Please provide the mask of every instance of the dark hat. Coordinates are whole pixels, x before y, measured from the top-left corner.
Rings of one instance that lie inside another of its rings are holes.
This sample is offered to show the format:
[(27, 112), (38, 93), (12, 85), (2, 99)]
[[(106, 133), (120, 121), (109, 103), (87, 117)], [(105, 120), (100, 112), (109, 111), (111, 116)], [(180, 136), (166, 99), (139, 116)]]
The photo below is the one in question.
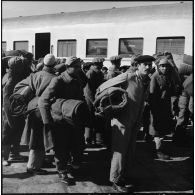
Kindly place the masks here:
[(106, 60), (103, 58), (97, 57), (93, 59), (92, 62), (96, 64), (98, 63), (102, 63)]
[(64, 63), (68, 66), (81, 66), (81, 59), (74, 56), (70, 56), (72, 57), (68, 57), (66, 60), (66, 63)]
[(122, 59), (122, 57), (120, 56), (111, 56), (110, 59), (110, 61), (118, 61)]
[(56, 60), (54, 55), (52, 54), (47, 54), (44, 58), (44, 60), (43, 61), (45, 66), (52, 67), (55, 65)]
[(137, 57), (133, 60), (139, 63), (148, 62), (156, 61), (155, 60), (155, 58), (149, 55), (141, 55)]

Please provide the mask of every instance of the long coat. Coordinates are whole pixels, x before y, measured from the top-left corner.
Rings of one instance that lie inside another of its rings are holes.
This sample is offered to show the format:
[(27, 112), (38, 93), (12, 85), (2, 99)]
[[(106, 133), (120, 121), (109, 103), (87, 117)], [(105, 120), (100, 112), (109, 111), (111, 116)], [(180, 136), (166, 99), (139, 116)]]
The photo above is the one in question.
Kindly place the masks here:
[(163, 136), (169, 133), (172, 129), (174, 124), (172, 119), (171, 102), (171, 97), (175, 90), (174, 85), (169, 76), (170, 75), (166, 75), (160, 74), (157, 70), (151, 77), (150, 87), (149, 104), (151, 112), (150, 116), (150, 120), (149, 131), (151, 135), (156, 136)]
[(112, 133), (112, 150), (113, 154), (111, 162), (110, 177), (110, 182), (117, 182), (124, 177), (128, 177), (130, 174), (132, 169), (131, 168), (134, 159), (137, 133), (140, 127), (141, 123), (142, 115), (144, 107), (144, 102), (146, 95), (148, 83), (144, 84), (143, 79), (136, 73), (123, 73), (114, 78), (109, 80), (101, 85), (100, 88), (102, 91), (110, 86), (116, 84), (116, 86), (121, 86), (127, 91), (128, 95), (128, 104), (126, 108), (121, 112), (113, 118), (111, 119)]
[(52, 78), (56, 77), (54, 70), (45, 66), (42, 71), (36, 72), (17, 84), (14, 90), (15, 91), (19, 90), (21, 88), (26, 86), (30, 86), (35, 95), (34, 99), (33, 99), (29, 102), (28, 109), (33, 110), (27, 117), (26, 125), (24, 131), (24, 144), (28, 144), (30, 149), (37, 149), (42, 150), (44, 148), (43, 141), (43, 137), (45, 137), (45, 139), (51, 140), (51, 137), (46, 136), (48, 135), (43, 134), (43, 124), (41, 120), (41, 116), (39, 111), (38, 108), (38, 99), (49, 84), (52, 79)]
[[(52, 79), (52, 80), (38, 101), (38, 105), (42, 118), (44, 124), (51, 124), (53, 121), (50, 110), (52, 102), (59, 98), (66, 99), (84, 100), (82, 84), (81, 83), (78, 79), (71, 77), (66, 71), (61, 74), (61, 75), (57, 77)], [(54, 132), (54, 136), (58, 143), (64, 143), (64, 136), (66, 136), (67, 135), (65, 130), (60, 132), (57, 131), (57, 127), (56, 127), (53, 132)], [(48, 150), (51, 147), (53, 143), (49, 142), (47, 146)], [(63, 125), (58, 129), (62, 129)], [(52, 133), (52, 128), (51, 131)]]
[(15, 137), (15, 134), (21, 134), (23, 130), (24, 126), (24, 117), (13, 117), (11, 112), (10, 111), (10, 102), (9, 98), (13, 93), (15, 85), (30, 74), (30, 70), (26, 63), (26, 59), (22, 59), (24, 60), (21, 60), (21, 63), (17, 63), (7, 71), (9, 72), (5, 74), (3, 78), (3, 109), (2, 134), (2, 140), (3, 144), (12, 144)]
[(95, 99), (95, 96), (97, 88), (102, 84), (104, 80), (103, 75), (103, 73), (101, 72), (96, 72), (92, 69), (90, 69), (86, 74), (86, 75), (88, 79), (88, 81), (84, 89), (84, 93), (85, 99), (87, 103), (89, 109), (92, 113), (94, 112), (94, 108), (93, 103)]

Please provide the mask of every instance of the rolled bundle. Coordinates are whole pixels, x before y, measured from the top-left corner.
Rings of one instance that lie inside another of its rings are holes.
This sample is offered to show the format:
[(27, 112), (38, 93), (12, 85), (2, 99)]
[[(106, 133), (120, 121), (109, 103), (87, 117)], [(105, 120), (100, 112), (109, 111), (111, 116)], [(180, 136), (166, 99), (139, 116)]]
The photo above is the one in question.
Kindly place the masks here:
[(90, 122), (90, 113), (87, 106), (85, 102), (81, 100), (69, 99), (68, 100), (62, 99), (58, 98), (60, 99), (56, 99), (56, 101), (52, 104), (51, 109), (51, 115), (54, 121), (54, 122), (61, 123), (66, 122), (75, 127), (78, 127), (88, 125)]
[(17, 91), (17, 93), (12, 94), (9, 99), (10, 103), (10, 110), (12, 114), (12, 116), (18, 116), (16, 117), (21, 116), (27, 114), (27, 109), (29, 101), (34, 97), (34, 93), (30, 87), (29, 86), (25, 86), (25, 87), (20, 89), (20, 90)]
[(96, 95), (96, 99), (94, 102), (95, 110), (95, 114), (101, 116), (105, 116), (110, 117), (119, 112), (125, 108), (128, 102), (127, 92), (123, 89), (119, 87), (111, 87), (107, 89), (106, 89), (103, 91), (97, 96)]

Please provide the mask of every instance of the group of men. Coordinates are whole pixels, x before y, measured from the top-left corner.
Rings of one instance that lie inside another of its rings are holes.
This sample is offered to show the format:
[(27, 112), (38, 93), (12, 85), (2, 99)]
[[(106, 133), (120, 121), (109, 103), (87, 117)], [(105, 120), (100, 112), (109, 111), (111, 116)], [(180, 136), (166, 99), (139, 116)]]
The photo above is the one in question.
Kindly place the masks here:
[[(133, 187), (127, 182), (131, 172), (135, 154), (136, 141), (137, 135), (142, 124), (146, 128), (154, 140), (156, 157), (163, 159), (170, 159), (170, 156), (164, 152), (163, 145), (163, 139), (166, 134), (175, 129), (175, 124), (173, 118), (173, 108), (171, 98), (175, 96), (179, 97), (183, 91), (192, 99), (192, 94), (189, 88), (190, 80), (181, 90), (182, 84), (178, 70), (171, 54), (168, 52), (159, 56), (139, 55), (132, 57), (131, 67), (124, 71), (120, 71), (121, 56), (112, 56), (110, 59), (111, 65), (107, 70), (103, 66), (104, 58), (95, 57), (91, 63), (84, 63), (83, 60), (74, 56), (68, 57), (65, 61), (57, 60), (53, 54), (48, 54), (32, 69), (32, 64), (33, 56), (28, 54), (20, 53), (17, 55), (8, 55), (2, 58), (7, 70), (3, 73), (3, 116), (2, 127), (3, 131), (2, 135), (3, 163), (6, 166), (10, 164), (9, 157), (14, 143), (18, 148), (22, 134), (24, 135), (24, 142), (29, 145), (30, 151), (27, 166), (27, 172), (30, 174), (47, 174), (46, 170), (41, 169), (44, 158), (46, 152), (53, 150), (56, 167), (61, 182), (69, 184), (73, 181), (68, 175), (68, 162), (75, 169), (81, 168), (83, 149), (95, 145), (99, 146), (106, 145), (111, 151), (110, 183), (111, 181), (114, 189), (119, 192), (127, 192)], [(190, 75), (193, 71), (189, 68), (188, 72)], [(145, 117), (149, 122), (143, 123)], [(191, 115), (194, 110), (190, 110)], [(187, 86), (187, 90), (183, 89)], [(147, 107), (148, 112), (145, 111)]]

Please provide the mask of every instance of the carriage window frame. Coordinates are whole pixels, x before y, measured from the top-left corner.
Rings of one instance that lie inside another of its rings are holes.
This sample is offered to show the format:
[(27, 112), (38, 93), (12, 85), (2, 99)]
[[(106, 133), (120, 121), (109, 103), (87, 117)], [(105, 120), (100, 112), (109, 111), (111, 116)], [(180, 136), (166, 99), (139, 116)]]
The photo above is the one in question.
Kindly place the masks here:
[[(86, 57), (102, 57), (106, 58), (108, 53), (108, 39), (106, 38), (102, 38), (100, 39), (87, 39), (86, 42)], [(106, 45), (105, 43), (105, 54), (97, 54), (99, 53), (94, 54), (90, 54), (89, 49), (89, 42), (92, 41), (105, 41)]]
[[(144, 42), (144, 38), (142, 37), (131, 37), (127, 38), (119, 38), (118, 54), (119, 55), (125, 57), (129, 57), (133, 55), (140, 54), (142, 55), (143, 53)], [(122, 44), (121, 46), (123, 40), (136, 41), (141, 41), (141, 52), (137, 52), (135, 53), (136, 52), (128, 53), (123, 53), (121, 50)]]
[[(19, 40), (21, 41), (13, 41), (13, 50), (26, 50), (28, 53), (29, 49), (29, 41), (27, 40), (21, 40), (23, 41)], [(27, 49), (22, 48), (16, 49), (16, 43), (21, 43), (21, 42), (25, 43), (23, 42), (27, 43)]]
[[(75, 56), (76, 56), (77, 50), (77, 40), (75, 39), (59, 39), (57, 42), (57, 57), (69, 57), (74, 55)], [(75, 54), (73, 54), (65, 56), (62, 55), (62, 56), (59, 55), (60, 51), (59, 53), (59, 44), (60, 40), (62, 43), (62, 41), (67, 42), (75, 42)]]
[[(2, 45), (1, 48), (3, 52), (5, 52), (7, 48), (7, 42), (6, 41), (2, 41)], [(4, 49), (5, 47), (5, 51)], [(4, 46), (4, 44), (5, 44), (5, 45)]]
[[(185, 51), (185, 36), (172, 36), (168, 37), (157, 37), (156, 40), (156, 53), (160, 52), (163, 53), (166, 51), (167, 51), (174, 54), (183, 55)], [(183, 46), (179, 48), (177, 45), (177, 48), (175, 47), (176, 49), (180, 50), (180, 52), (174, 52), (176, 51), (172, 48), (170, 49), (164, 48), (166, 49), (160, 50), (158, 48), (158, 40), (166, 40), (167, 42), (168, 38), (170, 40), (183, 40)]]

